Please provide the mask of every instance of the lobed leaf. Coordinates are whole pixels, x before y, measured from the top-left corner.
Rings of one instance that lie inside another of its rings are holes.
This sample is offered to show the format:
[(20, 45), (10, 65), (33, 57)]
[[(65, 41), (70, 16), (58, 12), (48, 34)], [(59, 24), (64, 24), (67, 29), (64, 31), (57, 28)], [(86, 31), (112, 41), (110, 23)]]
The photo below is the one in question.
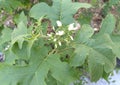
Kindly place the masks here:
[(106, 21), (103, 21), (104, 24), (102, 29), (101, 28), (100, 36), (99, 34), (93, 35), (94, 32), (93, 31), (90, 26), (86, 25), (83, 25), (79, 32), (78, 31), (75, 37), (75, 42), (79, 44), (72, 47), (76, 48), (75, 49), (75, 56), (72, 57), (70, 63), (70, 65), (77, 67), (77, 66), (81, 66), (85, 63), (87, 63), (84, 61), (87, 61), (88, 66), (90, 75), (92, 81), (96, 81), (103, 76), (103, 73), (107, 73), (106, 74), (110, 73), (114, 69), (116, 62), (116, 56), (119, 55), (118, 51), (120, 51), (120, 49), (118, 49), (117, 45), (113, 42), (110, 36), (110, 35), (112, 32), (114, 28), (113, 28), (114, 26), (111, 27), (109, 31), (107, 27), (104, 32), (103, 30), (106, 28), (103, 27), (109, 25), (110, 22), (107, 20), (112, 20), (114, 21), (111, 22), (113, 26), (113, 22), (115, 24), (114, 20), (113, 19), (113, 17), (111, 14), (110, 16), (108, 15), (110, 17), (106, 17), (105, 20)]
[(103, 20), (101, 25), (100, 32), (99, 31), (98, 35), (101, 35), (105, 33), (111, 34), (115, 28), (115, 24), (116, 22), (115, 18), (112, 14), (108, 14), (104, 20)]
[(23, 22), (21, 22), (18, 24), (18, 28), (14, 29), (14, 31), (13, 31), (11, 36), (12, 42), (12, 46), (15, 42), (19, 42), (18, 43), (20, 50), (22, 47), (23, 41), (24, 43), (24, 38), (28, 35), (27, 32), (27, 28)]
[[(49, 52), (46, 47), (41, 46), (37, 48), (35, 44), (32, 49), (32, 55), (30, 59), (29, 64), (25, 66), (21, 66), (4, 64), (0, 64), (0, 76), (1, 74), (0, 78), (1, 84), (6, 85), (11, 85), (9, 84), (15, 85), (19, 84), (24, 85), (47, 85), (46, 80), (48, 73), (54, 78), (57, 83), (57, 81), (62, 83), (64, 83), (62, 84), (67, 85), (76, 79), (76, 77), (74, 77), (74, 72), (71, 72), (74, 70), (70, 69), (70, 68), (67, 63), (61, 62), (59, 58), (60, 58), (58, 54), (52, 54), (48, 55), (48, 51)], [(7, 76), (7, 80), (6, 78)]]
[(11, 41), (11, 37), (12, 31), (10, 28), (4, 28), (2, 31), (2, 35), (0, 37), (0, 41), (1, 39), (0, 45), (4, 44), (6, 42)]
[[(64, 24), (68, 24), (73, 22), (74, 20), (73, 16), (77, 11), (79, 8), (90, 8), (91, 6), (90, 4), (84, 3), (74, 3), (70, 0), (53, 0), (53, 5), (51, 6), (46, 5), (48, 4), (43, 3), (39, 3), (33, 6), (30, 11), (30, 16), (36, 19), (38, 19), (42, 16), (44, 15), (49, 19), (51, 20), (52, 24), (55, 24), (56, 21), (59, 20)], [(45, 9), (40, 9), (43, 8)]]

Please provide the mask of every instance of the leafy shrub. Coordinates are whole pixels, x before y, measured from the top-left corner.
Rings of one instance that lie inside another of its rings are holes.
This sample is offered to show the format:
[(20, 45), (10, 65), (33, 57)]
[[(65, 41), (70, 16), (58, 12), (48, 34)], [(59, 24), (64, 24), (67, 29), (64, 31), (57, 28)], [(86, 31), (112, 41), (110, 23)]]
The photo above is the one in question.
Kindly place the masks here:
[[(106, 78), (114, 69), (116, 65), (116, 57), (120, 58), (120, 47), (119, 42), (120, 44), (120, 39), (119, 35), (115, 35), (113, 32), (115, 27), (116, 20), (112, 14), (108, 14), (102, 22), (100, 32), (96, 33), (95, 33), (93, 29), (90, 25), (84, 24), (80, 27), (80, 24), (78, 27), (78, 23), (73, 23), (74, 21), (73, 15), (78, 9), (82, 7), (87, 8), (91, 7), (91, 5), (84, 3), (73, 3), (69, 0), (53, 0), (53, 4), (52, 6), (48, 6), (48, 5), (42, 2), (35, 5), (30, 9), (30, 17), (35, 19), (32, 24), (28, 27), (28, 16), (23, 13), (25, 12), (22, 12), (16, 20), (17, 27), (13, 29), (13, 30), (9, 28), (5, 27), (2, 30), (0, 37), (1, 42), (0, 43), (0, 51), (3, 53), (0, 53), (0, 80), (2, 85), (68, 85), (73, 82), (77, 81), (82, 76), (83, 76), (86, 72), (89, 78), (90, 76), (91, 81), (95, 81), (99, 80), (100, 77)], [(48, 28), (43, 26), (42, 20), (44, 17), (49, 19), (52, 23), (53, 27), (51, 28), (54, 32), (47, 33)]]
[[(91, 5), (86, 3), (72, 3), (71, 0), (62, 0), (64, 1), (58, 0), (53, 0), (53, 5), (51, 6), (46, 5), (48, 4), (43, 3), (39, 3), (32, 7), (30, 11), (30, 16), (36, 19), (38, 19), (42, 16), (45, 15), (46, 17), (46, 18), (50, 19), (53, 25), (54, 25), (57, 20), (59, 20), (64, 24), (68, 24), (74, 22), (73, 15), (74, 14), (76, 13), (79, 8), (87, 8), (91, 7)], [(40, 9), (40, 8), (44, 8), (45, 9)]]

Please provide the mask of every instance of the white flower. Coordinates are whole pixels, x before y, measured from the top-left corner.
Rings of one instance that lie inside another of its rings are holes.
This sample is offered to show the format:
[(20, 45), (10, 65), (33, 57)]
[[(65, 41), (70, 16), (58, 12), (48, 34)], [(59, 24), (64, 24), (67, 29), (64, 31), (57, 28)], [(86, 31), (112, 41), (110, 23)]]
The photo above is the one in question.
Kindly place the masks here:
[(61, 21), (57, 20), (59, 21), (56, 21), (58, 27), (61, 27), (62, 25)]
[(64, 31), (59, 31), (55, 34), (60, 36), (64, 35)]
[(56, 42), (58, 40), (56, 38), (52, 41)]
[(61, 46), (61, 42), (60, 41), (58, 42), (59, 46)]
[(74, 40), (72, 36), (70, 36), (71, 40)]
[(80, 29), (81, 27), (82, 26), (78, 23), (76, 23), (76, 30)]
[[(81, 27), (79, 23), (73, 23), (69, 25), (68, 28), (69, 31), (81, 29), (79, 28)], [(75, 26), (74, 27), (74, 25), (75, 25)]]
[(100, 30), (98, 28), (94, 28), (94, 32), (95, 30), (96, 32)]
[(68, 29), (69, 31), (74, 30), (74, 23), (73, 23), (69, 25)]
[(52, 37), (52, 34), (47, 34), (48, 37)]
[(55, 44), (55, 48), (57, 48), (57, 44)]

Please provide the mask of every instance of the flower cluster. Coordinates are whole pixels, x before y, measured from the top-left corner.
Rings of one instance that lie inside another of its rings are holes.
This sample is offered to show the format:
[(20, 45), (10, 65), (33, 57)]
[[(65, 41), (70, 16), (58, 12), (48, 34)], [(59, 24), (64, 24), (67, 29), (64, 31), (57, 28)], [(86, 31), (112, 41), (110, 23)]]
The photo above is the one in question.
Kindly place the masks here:
[[(58, 46), (62, 46), (64, 42), (65, 45), (65, 43), (68, 44), (72, 41), (74, 40), (73, 35), (74, 31), (81, 29), (80, 28), (80, 24), (78, 23), (73, 23), (67, 26), (62, 26), (62, 22), (58, 21), (56, 21), (58, 29), (57, 27), (56, 30), (54, 26), (53, 29), (55, 33), (51, 33), (46, 35), (50, 38), (48, 40), (53, 42), (56, 49)], [(66, 30), (66, 28), (67, 28), (67, 29)]]

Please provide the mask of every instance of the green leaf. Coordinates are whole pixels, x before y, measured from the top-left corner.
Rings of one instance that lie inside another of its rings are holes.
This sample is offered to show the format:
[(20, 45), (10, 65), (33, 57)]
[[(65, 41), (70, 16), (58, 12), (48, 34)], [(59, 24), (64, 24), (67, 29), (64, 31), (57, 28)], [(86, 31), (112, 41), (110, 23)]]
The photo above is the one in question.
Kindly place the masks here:
[(59, 20), (64, 24), (68, 24), (73, 22), (74, 20), (73, 16), (77, 11), (79, 8), (90, 8), (91, 6), (90, 4), (84, 3), (74, 3), (70, 0), (53, 0), (53, 5), (51, 6), (46, 5), (48, 4), (43, 3), (39, 3), (33, 6), (30, 11), (30, 16), (36, 19), (38, 19), (42, 16), (46, 15), (46, 17), (52, 21), (52, 24), (55, 24), (56, 21)]
[[(119, 49), (118, 50), (117, 46), (112, 40), (109, 34), (110, 33), (105, 33), (99, 36), (93, 35), (94, 32), (93, 31), (89, 25), (83, 25), (82, 27), (77, 33), (75, 37), (75, 41), (77, 44), (78, 45), (73, 45), (73, 46), (75, 49), (74, 54), (75, 52), (75, 56), (72, 57), (70, 61), (70, 65), (76, 67), (81, 66), (85, 63), (89, 64), (88, 65), (90, 76), (92, 81), (96, 81), (103, 76), (103, 73), (106, 73), (107, 74), (111, 72), (114, 68), (116, 63), (116, 59), (115, 55), (118, 55)], [(92, 36), (96, 36), (94, 37)], [(86, 61), (88, 62), (85, 62)]]
[(48, 73), (48, 75), (46, 79), (46, 81), (47, 85), (58, 85), (55, 79)]
[[(103, 74), (103, 65), (101, 65), (101, 64), (96, 62), (96, 61), (97, 60), (92, 60), (92, 58), (93, 57), (89, 58), (88, 63), (90, 75), (91, 81), (96, 81), (100, 79), (98, 78), (101, 78)], [(97, 56), (96, 55), (96, 57), (97, 57)], [(93, 58), (94, 59), (94, 56)], [(95, 62), (94, 63), (94, 61), (95, 61)]]
[[(97, 38), (97, 36), (103, 35), (103, 34), (106, 34), (106, 33), (109, 34), (109, 37), (110, 37), (111, 41), (110, 41), (111, 42), (111, 46), (112, 46), (112, 51), (118, 57), (120, 56), (120, 52), (119, 51), (120, 51), (120, 48), (118, 44), (119, 42), (118, 42), (119, 41), (119, 37), (114, 35), (113, 32), (115, 28), (115, 23), (116, 23), (115, 17), (112, 14), (108, 14), (105, 19), (103, 20), (103, 22), (102, 22), (102, 26), (101, 26), (100, 32), (94, 36), (92, 36)], [(115, 42), (111, 40), (115, 40)], [(113, 36), (115, 39), (113, 39)], [(117, 40), (117, 43), (116, 43), (116, 40)], [(112, 21), (110, 22), (110, 21)], [(116, 39), (117, 38), (117, 39)]]
[(89, 38), (94, 34), (94, 30), (89, 26), (91, 25), (83, 25), (79, 32), (77, 34), (75, 38), (75, 41), (84, 43), (84, 42), (88, 41)]
[(12, 51), (16, 57), (20, 58), (18, 59), (23, 59), (28, 60), (29, 58), (28, 54), (27, 53), (27, 42), (23, 42), (25, 43), (22, 43), (22, 48), (19, 48), (19, 44), (17, 43), (15, 43), (12, 47)]
[(49, 55), (52, 57), (48, 59), (50, 59), (49, 62), (50, 64), (51, 62), (50, 67), (52, 74), (52, 76), (58, 81), (66, 85), (68, 85), (74, 81), (75, 79), (76, 81), (76, 77), (75, 77), (73, 69), (70, 68), (67, 63), (63, 62), (62, 63), (59, 59), (59, 55)]
[(17, 25), (19, 26), (15, 29), (14, 30), (12, 33), (12, 37), (11, 35), (12, 39), (12, 46), (15, 42), (19, 42), (18, 43), (20, 50), (22, 47), (23, 41), (24, 43), (24, 38), (28, 35), (27, 32), (27, 28), (23, 22), (21, 22)]
[[(50, 72), (49, 75), (51, 75), (55, 80), (56, 81), (63, 83), (65, 85), (67, 85), (76, 79), (74, 76), (74, 71), (70, 68), (68, 64), (64, 62), (61, 62), (59, 58), (60, 58), (58, 54), (49, 54), (48, 56), (48, 52), (49, 52), (44, 46), (36, 47), (37, 43), (36, 43), (32, 49), (32, 55), (28, 65), (26, 66), (20, 66), (4, 64), (5, 63), (1, 64), (0, 62), (0, 80), (2, 85), (11, 85), (9, 84), (15, 85), (19, 84), (24, 85), (47, 85), (46, 81), (45, 81), (47, 77), (48, 73), (49, 72)], [(7, 76), (7, 80), (6, 78)]]
[(15, 60), (18, 59), (18, 55), (17, 57), (10, 49), (4, 52), (5, 54), (5, 59), (4, 63), (7, 64), (11, 65), (15, 64)]
[(115, 45), (112, 41), (109, 35), (107, 34), (103, 34), (105, 35), (102, 35), (96, 38), (98, 39), (95, 39), (95, 42), (93, 46), (94, 50), (95, 50), (102, 54), (101, 57), (102, 55), (104, 59), (105, 58), (103, 61), (105, 62), (104, 67), (104, 71), (107, 73), (111, 72), (114, 68), (116, 63), (116, 59), (115, 55), (113, 51), (114, 49), (114, 45)]
[(70, 64), (73, 66), (82, 66), (85, 62), (85, 60), (89, 54), (89, 49), (83, 45), (79, 45), (75, 50), (75, 56), (71, 58)]
[(120, 60), (120, 51), (119, 53), (120, 49), (120, 35), (112, 35), (114, 34), (110, 35), (111, 38), (115, 45), (114, 46), (114, 50), (113, 51)]
[(22, 6), (21, 2), (18, 0), (0, 0), (0, 9), (3, 8), (7, 11), (9, 12), (13, 12), (11, 11), (19, 7), (20, 6)]
[(21, 12), (21, 14), (19, 14), (19, 16), (15, 18), (15, 21), (18, 25), (21, 21), (22, 22), (27, 26), (27, 18), (24, 13), (25, 12)]
[(27, 50), (28, 52), (27, 53), (29, 57), (31, 53), (31, 49), (36, 39), (32, 39), (28, 41)]
[(5, 44), (3, 43), (7, 42), (11, 40), (11, 36), (12, 30), (9, 28), (4, 28), (2, 31), (2, 35), (0, 37), (0, 41), (1, 39), (0, 45)]
[(108, 14), (104, 20), (103, 19), (102, 23), (100, 30), (101, 31), (97, 34), (100, 35), (101, 35), (105, 33), (111, 34), (115, 28), (115, 24), (116, 22), (115, 18), (112, 14)]
[(110, 0), (109, 3), (110, 6), (115, 5), (117, 5), (120, 1), (120, 0)]

